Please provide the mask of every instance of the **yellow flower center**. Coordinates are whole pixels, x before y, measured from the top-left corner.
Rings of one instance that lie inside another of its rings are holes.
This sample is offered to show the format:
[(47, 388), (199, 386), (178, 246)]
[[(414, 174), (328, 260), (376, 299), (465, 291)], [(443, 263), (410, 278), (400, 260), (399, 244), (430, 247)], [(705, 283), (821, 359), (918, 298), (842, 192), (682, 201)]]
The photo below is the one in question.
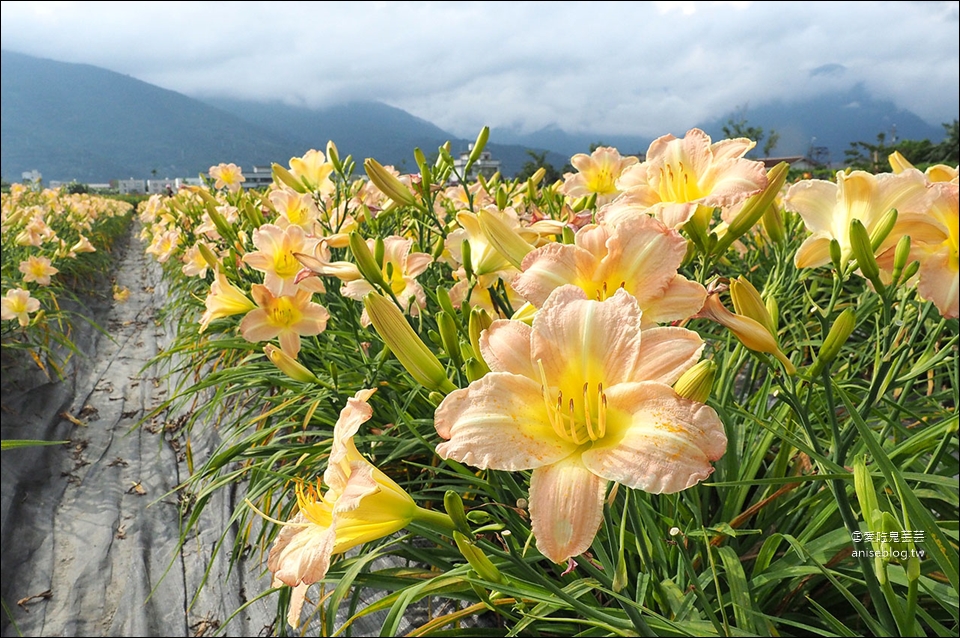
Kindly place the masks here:
[(703, 196), (699, 189), (696, 176), (686, 169), (683, 162), (679, 162), (676, 168), (669, 164), (660, 168), (659, 192), (661, 201), (683, 203), (695, 201)]
[(316, 487), (299, 482), (296, 487), (296, 492), (299, 510), (308, 520), (317, 525), (323, 527), (329, 527), (332, 523), (332, 518), (333, 504), (327, 501), (322, 494), (320, 480), (318, 479)]
[(277, 275), (282, 279), (289, 279), (295, 277), (301, 268), (301, 264), (290, 251), (280, 250), (274, 255), (274, 269)]
[(300, 309), (294, 306), (289, 296), (281, 296), (274, 301), (267, 310), (270, 324), (276, 327), (284, 328), (289, 327), (301, 320), (301, 314)]
[(558, 390), (555, 399), (549, 388), (542, 362), (538, 360), (542, 384), (541, 390), (550, 423), (554, 431), (560, 438), (578, 445), (602, 439), (607, 433), (607, 401), (601, 381), (592, 386), (589, 382), (584, 382), (580, 396), (565, 396), (562, 389)]
[(586, 180), (587, 189), (593, 192), (603, 195), (610, 194), (616, 192), (615, 183), (615, 177), (612, 173), (609, 166), (604, 165), (585, 176)]

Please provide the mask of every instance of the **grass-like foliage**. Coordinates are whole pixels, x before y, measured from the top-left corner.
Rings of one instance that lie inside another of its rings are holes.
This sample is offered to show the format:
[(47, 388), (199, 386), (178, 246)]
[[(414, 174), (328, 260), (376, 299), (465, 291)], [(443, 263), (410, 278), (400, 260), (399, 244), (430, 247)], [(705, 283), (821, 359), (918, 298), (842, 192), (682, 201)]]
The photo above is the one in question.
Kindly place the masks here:
[[(274, 168), (274, 184), (264, 191), (242, 190), (237, 166), (213, 167), (208, 185), (149, 200), (139, 210), (149, 251), (163, 263), (173, 292), (167, 312), (178, 322), (177, 344), (161, 356), (182, 383), (164, 408), (188, 408), (185, 540), (216, 491), (240, 489), (248, 505), (233, 512), (236, 543), (217, 546), (236, 561), (252, 549), (275, 578), (278, 635), (305, 625), (326, 635), (349, 634), (357, 620), (385, 611), (380, 633), (397, 634), (412, 605), (429, 602), (430, 615), (410, 635), (956, 635), (958, 628), (958, 456), (957, 169), (924, 173), (898, 162), (896, 174), (839, 173), (836, 180), (785, 184), (785, 165), (769, 170), (745, 158), (748, 140), (712, 141), (693, 130), (684, 139), (660, 138), (641, 162), (606, 148), (571, 159), (577, 171), (552, 184), (475, 173), (486, 132), (463, 163), (442, 147), (431, 161), (416, 149), (417, 174), (403, 175), (367, 159), (364, 180), (332, 144)], [(190, 430), (216, 426), (222, 442), (208, 459), (191, 458)]]

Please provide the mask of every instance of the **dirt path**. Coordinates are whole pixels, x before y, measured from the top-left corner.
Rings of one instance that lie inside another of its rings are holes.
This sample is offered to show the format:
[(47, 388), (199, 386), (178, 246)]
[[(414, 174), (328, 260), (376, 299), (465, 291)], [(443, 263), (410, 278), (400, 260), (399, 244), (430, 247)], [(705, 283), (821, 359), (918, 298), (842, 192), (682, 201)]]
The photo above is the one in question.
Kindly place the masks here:
[[(157, 419), (146, 428), (135, 427), (144, 415), (167, 398), (168, 387), (155, 368), (142, 369), (172, 337), (156, 318), (166, 294), (157, 265), (144, 256), (141, 244), (133, 237), (122, 251), (115, 281), (130, 290), (130, 298), (121, 304), (110, 299), (92, 310), (110, 337), (86, 327), (79, 330), (76, 338), (87, 357), (74, 359), (67, 380), (43, 384), (4, 370), (2, 437), (71, 441), (69, 445), (2, 452), (2, 597), (7, 610), (2, 619), (2, 635), (50, 636), (151, 635), (188, 636), (210, 633), (243, 603), (247, 589), (253, 597), (270, 586), (254, 556), (248, 565), (243, 563), (229, 576), (225, 555), (214, 559), (207, 585), (191, 610), (187, 609), (233, 506), (227, 494), (206, 508), (203, 529), (177, 553), (182, 511), (173, 488), (187, 475), (176, 433), (165, 428), (174, 418)], [(255, 635), (270, 628), (275, 607), (273, 597), (255, 603), (226, 626), (228, 635)], [(211, 449), (214, 435), (198, 440), (192, 440), (195, 459)]]

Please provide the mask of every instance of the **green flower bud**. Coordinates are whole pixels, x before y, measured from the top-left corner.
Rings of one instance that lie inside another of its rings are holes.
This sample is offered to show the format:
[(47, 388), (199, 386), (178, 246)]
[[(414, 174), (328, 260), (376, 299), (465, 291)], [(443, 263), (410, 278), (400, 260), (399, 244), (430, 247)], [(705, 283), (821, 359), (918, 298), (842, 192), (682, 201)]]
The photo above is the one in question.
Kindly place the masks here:
[(388, 288), (388, 284), (384, 278), (380, 267), (370, 250), (366, 242), (356, 231), (350, 233), (349, 240), (349, 245), (358, 269), (365, 279), (369, 282), (384, 289)]
[(482, 578), (490, 582), (499, 583), (503, 583), (503, 576), (492, 562), (485, 555), (482, 550), (469, 540), (468, 537), (458, 531), (454, 531), (453, 533), (456, 544), (461, 553), (473, 569)]
[(856, 312), (851, 308), (847, 308), (837, 317), (822, 344), (817, 358), (810, 370), (811, 376), (820, 374), (825, 366), (835, 359), (853, 331), (856, 325)]
[(682, 374), (675, 384), (674, 389), (679, 396), (700, 403), (705, 403), (711, 393), (716, 373), (717, 365), (711, 360), (702, 360)]
[(364, 297), (364, 304), (369, 317), (377, 332), (404, 367), (417, 382), (430, 389), (448, 393), (456, 389), (447, 377), (444, 367), (411, 327), (397, 306), (390, 300), (376, 293), (371, 292)]

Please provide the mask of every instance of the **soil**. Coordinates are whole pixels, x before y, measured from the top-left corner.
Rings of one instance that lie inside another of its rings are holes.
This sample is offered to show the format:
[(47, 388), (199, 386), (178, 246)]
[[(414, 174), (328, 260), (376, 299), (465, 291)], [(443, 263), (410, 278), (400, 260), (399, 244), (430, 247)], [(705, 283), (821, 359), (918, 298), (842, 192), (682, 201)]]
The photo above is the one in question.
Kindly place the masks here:
[[(238, 607), (270, 588), (270, 578), (256, 551), (231, 570), (227, 559), (232, 540), (228, 519), (235, 505), (233, 490), (221, 490), (206, 508), (199, 528), (179, 547), (182, 516), (186, 510), (173, 489), (188, 476), (178, 416), (167, 412), (142, 423), (143, 418), (167, 398), (173, 384), (150, 362), (174, 337), (159, 317), (166, 295), (159, 265), (146, 256), (132, 229), (131, 236), (117, 245), (116, 283), (131, 292), (126, 302), (115, 301), (106, 277), (77, 310), (92, 318), (102, 329), (77, 321), (71, 336), (82, 354), (70, 357), (63, 380), (49, 380), (30, 358), (3, 354), (1, 438), (69, 441), (63, 445), (2, 451), (0, 499), (3, 615), (0, 624), (2, 635), (51, 636), (175, 636), (268, 634), (275, 631), (276, 594), (261, 598), (229, 620)], [(195, 463), (209, 454), (217, 443), (216, 431), (191, 431), (191, 447)], [(214, 549), (226, 529), (225, 551), (214, 556)], [(195, 601), (194, 597), (208, 569), (207, 581)]]

